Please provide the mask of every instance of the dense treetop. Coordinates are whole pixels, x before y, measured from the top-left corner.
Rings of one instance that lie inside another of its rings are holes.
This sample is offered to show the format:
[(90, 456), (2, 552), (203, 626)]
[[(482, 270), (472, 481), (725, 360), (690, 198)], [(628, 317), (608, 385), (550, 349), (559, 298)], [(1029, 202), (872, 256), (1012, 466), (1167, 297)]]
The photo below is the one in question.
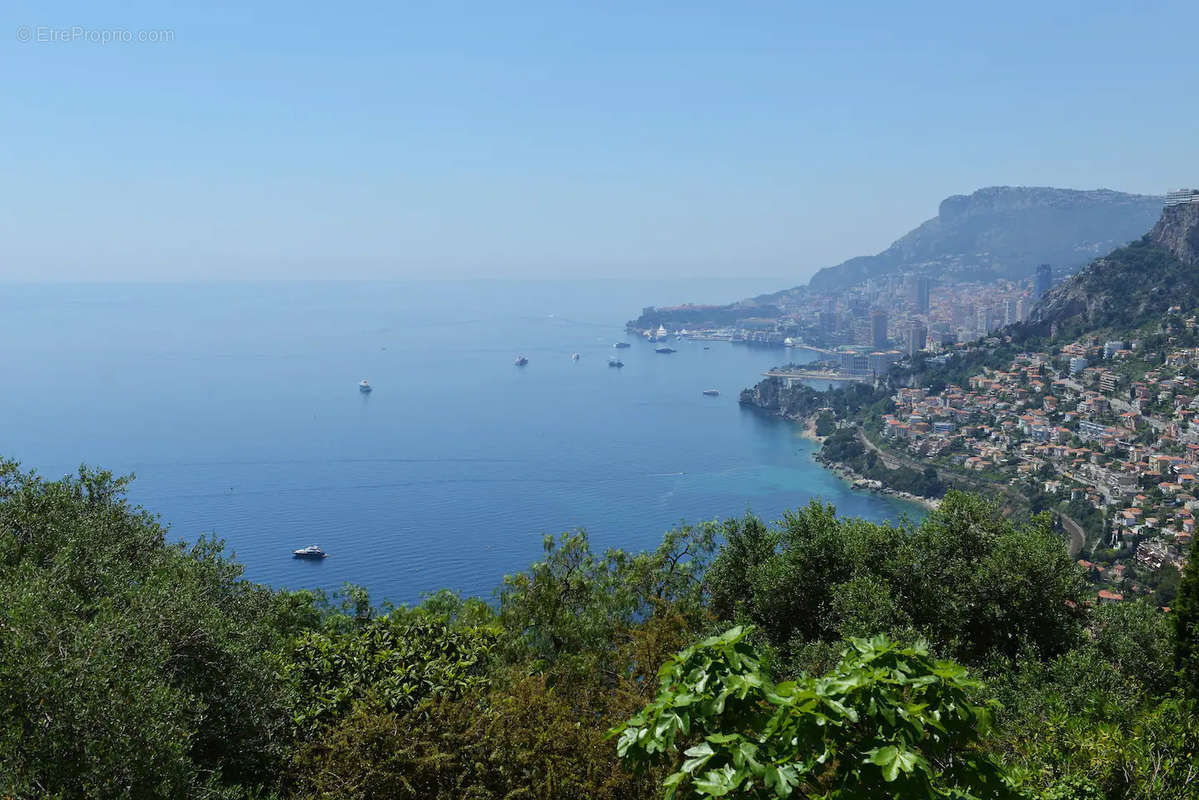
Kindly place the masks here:
[(980, 498), (953, 492), (922, 524), (881, 525), (839, 517), (832, 508), (813, 503), (772, 524), (751, 516), (672, 530), (652, 553), (594, 552), (583, 531), (547, 539), (542, 560), (506, 580), (491, 603), (440, 591), (415, 608), (374, 607), (363, 590), (349, 587), (340, 598), (274, 590), (248, 582), (216, 541), (172, 545), (156, 518), (125, 501), (126, 480), (95, 469), (50, 482), (7, 462), (0, 464), (0, 796), (80, 798), (499, 798), (828, 797), (1190, 798), (1199, 786), (1199, 725), (1194, 710), (1197, 573), (1188, 567), (1173, 616), (1145, 603), (1093, 608), (1082, 602), (1080, 574), (1043, 518), (1017, 526)]

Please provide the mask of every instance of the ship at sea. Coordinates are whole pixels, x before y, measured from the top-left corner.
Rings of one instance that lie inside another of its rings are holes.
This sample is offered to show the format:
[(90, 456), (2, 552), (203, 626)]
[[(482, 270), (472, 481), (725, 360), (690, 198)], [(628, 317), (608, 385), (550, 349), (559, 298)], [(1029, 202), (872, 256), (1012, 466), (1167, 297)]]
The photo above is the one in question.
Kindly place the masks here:
[(608, 360), (608, 367), (623, 367), (624, 365), (623, 361), (615, 357), (613, 357)]
[(613, 348), (619, 349), (623, 349), (631, 347), (630, 343), (624, 341), (620, 341), (613, 344)]
[(358, 387), (360, 392), (367, 393), (371, 392), (373, 388), (365, 378), (359, 382)]
[(514, 362), (515, 366), (524, 366), (528, 364), (528, 358), (523, 355), (521, 355), (516, 358)]

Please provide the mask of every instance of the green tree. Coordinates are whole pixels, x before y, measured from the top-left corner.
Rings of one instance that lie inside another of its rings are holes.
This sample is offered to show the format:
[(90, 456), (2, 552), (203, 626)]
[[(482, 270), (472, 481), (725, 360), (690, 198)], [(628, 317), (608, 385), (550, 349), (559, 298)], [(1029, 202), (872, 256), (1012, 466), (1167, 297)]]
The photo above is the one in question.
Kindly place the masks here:
[(1199, 556), (1199, 552), (1193, 543), (1179, 583), (1172, 612), (1175, 634), (1175, 666), (1180, 686), (1188, 697), (1199, 698)]
[(0, 720), (0, 795), (86, 797), (191, 796), (205, 787), (270, 784), (285, 756), (288, 702), (274, 674), (287, 631), (302, 627), (313, 615), (310, 598), (277, 593), (240, 580), (241, 567), (223, 556), (219, 543), (203, 540), (191, 547), (165, 544), (165, 531), (149, 513), (125, 502), (126, 479), (82, 467), (76, 476), (48, 482), (9, 461), (0, 463)]
[(752, 622), (785, 657), (808, 641), (838, 641), (845, 635), (882, 632), (908, 636), (914, 630), (945, 652), (967, 663), (982, 663), (992, 652), (1014, 655), (1029, 647), (1048, 658), (1067, 650), (1080, 636), (1085, 580), (1045, 515), (1019, 526), (1003, 516), (994, 503), (953, 491), (919, 526), (878, 524), (839, 518), (832, 507), (815, 503), (787, 515), (773, 531), (754, 519), (726, 527), (726, 547), (718, 554), (708, 575), (713, 612), (723, 620)]
[(880, 637), (853, 640), (836, 669), (828, 675), (775, 685), (746, 638), (747, 630), (737, 627), (677, 654), (661, 668), (659, 695), (639, 714), (613, 730), (619, 755), (633, 765), (668, 760), (674, 769), (664, 782), (664, 797), (687, 796), (761, 798), (903, 798), (928, 797), (997, 798), (1017, 796), (1011, 782), (978, 745), (990, 726), (990, 709), (970, 700), (978, 687), (958, 664), (932, 659), (923, 645), (901, 646)]
[(292, 721), (300, 737), (313, 738), (321, 734), (325, 727), (349, 712), (357, 704), (394, 713), (406, 713), (428, 698), (445, 695), (455, 697), (477, 693), (487, 687), (486, 670), (496, 635), (493, 630), (474, 628), (451, 628), (436, 620), (424, 619), (406, 620), (385, 614), (349, 631), (309, 631), (296, 638), (284, 663), (281, 674), (293, 697)]
[(660, 615), (677, 616), (689, 627), (699, 627), (707, 617), (704, 588), (701, 578), (715, 548), (716, 524), (706, 523), (695, 527), (685, 526), (668, 532), (655, 552), (633, 555), (614, 549), (601, 556), (592, 552), (587, 535), (583, 531), (544, 539), (545, 557), (526, 572), (506, 577), (500, 595), (499, 619), (508, 634), (503, 646), (510, 661), (530, 659), (537, 668), (559, 668), (561, 672), (584, 676), (598, 670), (611, 674), (610, 653), (630, 641), (632, 630), (640, 621)]

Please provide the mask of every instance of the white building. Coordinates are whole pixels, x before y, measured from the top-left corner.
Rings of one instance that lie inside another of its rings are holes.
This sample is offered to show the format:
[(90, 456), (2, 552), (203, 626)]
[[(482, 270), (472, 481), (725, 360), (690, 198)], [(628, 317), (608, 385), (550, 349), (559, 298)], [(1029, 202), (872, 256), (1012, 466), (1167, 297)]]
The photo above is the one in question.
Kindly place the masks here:
[(1182, 205), (1188, 203), (1199, 203), (1199, 190), (1193, 189), (1180, 189), (1167, 192), (1165, 202), (1166, 206)]

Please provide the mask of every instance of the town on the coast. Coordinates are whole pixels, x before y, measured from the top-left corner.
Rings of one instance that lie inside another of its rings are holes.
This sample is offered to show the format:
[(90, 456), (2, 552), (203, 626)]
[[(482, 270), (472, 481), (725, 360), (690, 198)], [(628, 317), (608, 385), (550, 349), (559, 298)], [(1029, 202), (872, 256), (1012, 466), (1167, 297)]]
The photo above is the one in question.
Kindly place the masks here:
[[(930, 502), (951, 488), (986, 491), (1022, 514), (1051, 513), (1093, 585), (1095, 603), (1112, 603), (1147, 595), (1164, 607), (1170, 604), (1194, 534), (1199, 502), (1199, 310), (1185, 283), (1163, 291), (1164, 279), (1199, 267), (1199, 190), (1184, 189), (1156, 198), (1154, 211), (1162, 216), (1140, 242), (1068, 270), (1042, 262), (1023, 275), (976, 279), (964, 259), (840, 282), (832, 280), (726, 306), (648, 307), (629, 329), (653, 339), (671, 335), (804, 349), (817, 355), (770, 370), (759, 385), (742, 393), (742, 402), (806, 424), (809, 435), (824, 443), (816, 458), (861, 486)], [(808, 386), (822, 379), (840, 382), (841, 388), (819, 393)]]

